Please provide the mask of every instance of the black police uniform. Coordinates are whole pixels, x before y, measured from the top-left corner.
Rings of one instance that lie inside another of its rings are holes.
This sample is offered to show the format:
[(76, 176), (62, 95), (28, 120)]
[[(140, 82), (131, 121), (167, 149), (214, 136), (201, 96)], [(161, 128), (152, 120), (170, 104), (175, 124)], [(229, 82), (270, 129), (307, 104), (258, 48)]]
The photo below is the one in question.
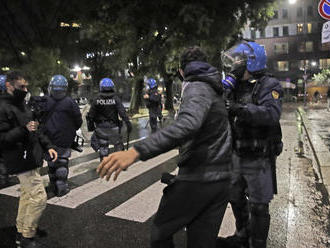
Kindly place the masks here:
[(41, 120), (42, 129), (56, 147), (56, 150), (58, 154), (58, 158), (55, 162), (51, 161), (48, 161), (48, 173), (50, 180), (50, 185), (58, 196), (62, 196), (69, 192), (68, 180), (69, 168), (69, 159), (71, 155), (71, 150), (72, 144), (76, 135), (76, 131), (82, 126), (82, 118), (78, 104), (70, 97), (64, 95), (60, 98), (56, 98), (52, 96), (48, 96), (42, 97), (41, 103), (43, 104), (42, 108), (44, 112), (43, 118)]
[(238, 87), (233, 94), (231, 106), (229, 111), (233, 134), (233, 173), (231, 181), (231, 198), (230, 200), (236, 221), (236, 234), (244, 239), (248, 234), (250, 238), (250, 247), (266, 247), (266, 242), (268, 234), (270, 220), (269, 209), (269, 203), (272, 199), (276, 189), (275, 170), (275, 162), (276, 156), (280, 153), (282, 148), (280, 124), (279, 123), (281, 112), (281, 99), (283, 92), (280, 83), (276, 78), (266, 74), (260, 76), (255, 80), (243, 81), (239, 82)]
[(93, 100), (89, 113), (87, 114), (89, 119), (96, 124), (96, 128), (91, 138), (91, 146), (95, 151), (99, 151), (100, 159), (101, 160), (110, 153), (109, 144), (114, 144), (114, 151), (119, 151), (124, 150), (124, 147), (121, 134), (120, 135), (121, 122), (118, 117), (118, 114), (126, 124), (129, 132), (131, 129), (131, 124), (126, 113), (123, 105), (120, 99), (116, 93), (112, 92), (101, 92), (97, 97), (97, 98)]
[(161, 93), (160, 95), (158, 91), (156, 86), (155, 88), (149, 89), (147, 93), (149, 96), (149, 98), (145, 99), (146, 103), (146, 107), (148, 108), (149, 112), (149, 121), (152, 133), (157, 131), (157, 118), (161, 118), (162, 114), (161, 113)]

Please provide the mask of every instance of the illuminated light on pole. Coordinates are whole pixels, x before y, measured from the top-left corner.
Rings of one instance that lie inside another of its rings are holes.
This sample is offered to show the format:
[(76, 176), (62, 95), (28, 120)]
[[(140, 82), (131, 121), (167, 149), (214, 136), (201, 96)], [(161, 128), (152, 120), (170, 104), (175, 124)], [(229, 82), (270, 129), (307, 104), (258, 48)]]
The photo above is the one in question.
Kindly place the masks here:
[(289, 4), (295, 4), (296, 2), (296, 0), (289, 0)]
[(76, 71), (77, 72), (81, 70), (81, 69), (79, 65), (75, 65), (73, 71)]

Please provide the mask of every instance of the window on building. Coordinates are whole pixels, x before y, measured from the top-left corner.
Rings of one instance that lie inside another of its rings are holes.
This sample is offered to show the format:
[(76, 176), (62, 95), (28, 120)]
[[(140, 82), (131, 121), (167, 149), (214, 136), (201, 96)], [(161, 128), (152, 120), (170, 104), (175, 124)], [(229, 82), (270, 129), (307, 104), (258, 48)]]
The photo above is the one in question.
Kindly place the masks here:
[(273, 37), (278, 37), (279, 35), (279, 28), (277, 27), (273, 27)]
[(308, 41), (305, 43), (306, 51), (307, 52), (313, 52), (314, 48), (313, 50), (313, 41)]
[(276, 65), (276, 69), (279, 71), (289, 71), (289, 62), (287, 61), (277, 61)]
[(286, 9), (282, 9), (282, 17), (284, 18), (288, 18), (288, 10)]
[(260, 38), (265, 38), (265, 29), (261, 29), (263, 30), (259, 30), (260, 34)]
[(303, 15), (303, 11), (302, 7), (298, 7), (297, 10), (297, 17), (302, 17)]
[(310, 60), (300, 60), (299, 63), (299, 69), (303, 71), (304, 71), (306, 67), (306, 70), (310, 65)]
[(327, 58), (323, 59), (319, 59), (319, 69), (325, 69), (330, 68), (330, 58)]
[(285, 36), (289, 35), (289, 31), (288, 26), (283, 26), (283, 36)]
[(307, 15), (309, 16), (313, 16), (313, 6), (308, 6), (307, 11)]
[(304, 42), (300, 42), (298, 45), (298, 51), (301, 52), (313, 52), (314, 48), (313, 50), (313, 41), (302, 41)]
[(274, 14), (273, 19), (278, 19), (278, 10), (274, 10)]
[(275, 43), (274, 46), (274, 54), (288, 54), (289, 48), (289, 47), (288, 43)]
[(251, 39), (254, 40), (256, 39), (256, 30), (253, 28), (251, 28)]
[(307, 23), (307, 31), (308, 33), (312, 33), (312, 23)]
[(303, 32), (303, 28), (304, 24), (300, 23), (298, 24), (297, 25), (297, 34), (302, 34)]

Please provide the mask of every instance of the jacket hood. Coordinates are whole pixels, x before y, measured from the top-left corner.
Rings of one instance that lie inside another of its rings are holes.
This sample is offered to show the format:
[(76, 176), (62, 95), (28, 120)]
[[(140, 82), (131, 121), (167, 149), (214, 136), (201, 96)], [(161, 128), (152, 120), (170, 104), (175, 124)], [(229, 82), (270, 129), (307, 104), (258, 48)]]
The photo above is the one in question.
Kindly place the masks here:
[(207, 83), (212, 86), (212, 87), (218, 94), (222, 94), (223, 90), (223, 88), (221, 82), (221, 77), (219, 72), (216, 68), (205, 62), (198, 61), (194, 61), (187, 64), (184, 70), (184, 80), (187, 81), (191, 82), (195, 81), (199, 81)]

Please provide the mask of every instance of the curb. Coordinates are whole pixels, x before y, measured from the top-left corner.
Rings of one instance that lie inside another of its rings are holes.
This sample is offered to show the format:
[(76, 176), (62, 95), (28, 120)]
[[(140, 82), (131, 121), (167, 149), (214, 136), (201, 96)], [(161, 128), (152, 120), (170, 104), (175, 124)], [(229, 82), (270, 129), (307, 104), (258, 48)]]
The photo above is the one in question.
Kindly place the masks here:
[[(307, 119), (304, 110), (301, 108), (297, 108), (297, 111), (301, 118), (301, 120), (308, 142), (313, 154), (313, 167), (315, 172), (316, 180), (319, 186), (321, 186), (320, 190), (324, 193), (329, 201), (330, 181), (330, 176), (324, 176), (323, 171), (325, 173), (326, 167), (330, 167), (330, 155), (329, 150), (324, 143), (322, 139), (311, 127), (311, 125)], [(317, 146), (313, 144), (318, 144)]]

